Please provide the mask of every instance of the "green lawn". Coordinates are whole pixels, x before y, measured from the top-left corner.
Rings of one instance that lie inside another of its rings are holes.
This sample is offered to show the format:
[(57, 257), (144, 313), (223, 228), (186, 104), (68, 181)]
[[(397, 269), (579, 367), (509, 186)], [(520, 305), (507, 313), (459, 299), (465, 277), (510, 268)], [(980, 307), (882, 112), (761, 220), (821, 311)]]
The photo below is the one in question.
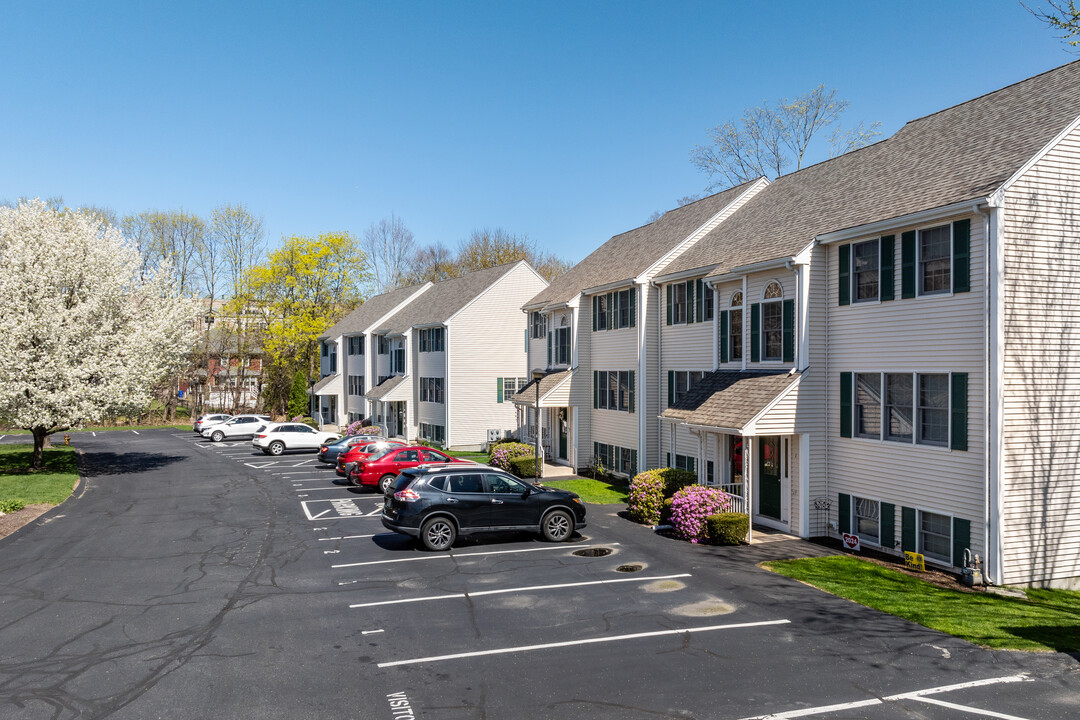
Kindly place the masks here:
[(544, 486), (570, 491), (578, 494), (584, 502), (595, 504), (623, 504), (627, 503), (628, 487), (625, 483), (583, 478), (576, 479), (543, 481)]
[(978, 593), (971, 593), (941, 588), (906, 574), (848, 556), (829, 557), (767, 562), (764, 567), (831, 593), (986, 647), (1002, 649), (1071, 652), (1080, 651), (1080, 591), (1027, 589), (1028, 600)]
[(71, 493), (78, 477), (75, 449), (67, 447), (44, 449), (43, 454), (43, 470), (35, 472), (30, 471), (32, 445), (21, 444), (17, 445), (0, 445), (0, 500), (22, 499), (25, 504), (46, 503), (55, 505), (65, 500)]
[[(192, 426), (192, 422), (183, 422), (178, 424), (162, 425), (98, 426), (87, 426), (83, 428), (73, 428), (67, 431), (60, 431), (61, 436), (65, 432), (73, 433), (78, 432), (88, 432), (90, 431), (99, 432), (141, 430), (164, 429), (183, 429), (190, 430)], [(0, 435), (22, 435), (31, 436), (30, 431), (19, 429), (0, 429)]]
[(487, 464), (489, 460), (489, 454), (485, 452), (469, 451), (446, 451), (446, 454), (456, 457), (469, 460), (480, 463)]

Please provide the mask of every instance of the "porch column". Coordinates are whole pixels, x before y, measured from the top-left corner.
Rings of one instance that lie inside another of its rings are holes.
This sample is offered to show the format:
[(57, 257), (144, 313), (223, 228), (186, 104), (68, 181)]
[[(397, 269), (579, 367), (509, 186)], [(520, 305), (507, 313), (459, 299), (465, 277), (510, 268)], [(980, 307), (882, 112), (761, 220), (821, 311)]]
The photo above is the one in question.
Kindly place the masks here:
[(747, 543), (752, 542), (753, 500), (753, 493), (752, 484), (755, 476), (754, 469), (755, 465), (753, 461), (754, 456), (757, 451), (754, 438), (743, 436), (743, 454), (744, 506), (749, 517)]

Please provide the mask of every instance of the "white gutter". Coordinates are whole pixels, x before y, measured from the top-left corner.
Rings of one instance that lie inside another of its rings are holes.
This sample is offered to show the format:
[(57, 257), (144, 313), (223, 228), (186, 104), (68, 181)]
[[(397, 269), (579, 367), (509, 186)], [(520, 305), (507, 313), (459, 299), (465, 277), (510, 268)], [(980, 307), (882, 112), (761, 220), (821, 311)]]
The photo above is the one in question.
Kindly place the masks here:
[(711, 265), (703, 266), (659, 276), (653, 280), (660, 283), (668, 283), (706, 275), (720, 265), (712, 263)]
[(584, 295), (592, 295), (606, 292), (612, 290), (634, 287), (635, 282), (633, 277), (624, 279), (598, 286), (587, 288), (580, 292)]
[(782, 258), (769, 260), (731, 268), (723, 274), (707, 278), (706, 282), (715, 287), (718, 283), (740, 278), (747, 274), (761, 271), (784, 268), (789, 263), (796, 259), (792, 256)]
[(986, 204), (990, 202), (989, 198), (976, 199), (963, 201), (892, 218), (819, 235), (815, 238), (819, 243), (826, 244), (844, 241), (879, 234), (890, 231), (901, 225), (914, 225), (968, 212), (974, 202), (980, 204)]
[(638, 428), (638, 466), (634, 471), (639, 472), (648, 467), (647, 445), (648, 429), (647, 406), (648, 401), (647, 390), (647, 367), (648, 349), (646, 332), (647, 328), (646, 319), (650, 310), (647, 295), (649, 284), (636, 285), (631, 292), (639, 294), (636, 301), (637, 315), (637, 342), (638, 364), (635, 393), (638, 399), (636, 411), (639, 415)]

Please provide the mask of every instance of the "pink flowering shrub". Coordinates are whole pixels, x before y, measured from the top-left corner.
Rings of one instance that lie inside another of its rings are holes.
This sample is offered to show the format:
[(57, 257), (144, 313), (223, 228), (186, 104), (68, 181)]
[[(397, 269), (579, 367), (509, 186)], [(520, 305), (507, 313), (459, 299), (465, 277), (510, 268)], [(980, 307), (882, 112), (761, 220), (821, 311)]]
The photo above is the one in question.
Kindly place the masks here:
[(379, 426), (368, 425), (357, 428), (357, 429), (355, 434), (362, 435), (381, 435), (382, 433), (381, 428), (377, 427)]
[(632, 520), (646, 525), (657, 525), (660, 521), (660, 515), (664, 497), (665, 481), (661, 473), (654, 471), (645, 471), (637, 475), (632, 479), (628, 495), (628, 511)]
[(696, 543), (708, 541), (706, 520), (708, 516), (732, 511), (732, 499), (730, 495), (716, 488), (696, 485), (683, 488), (676, 492), (672, 499), (672, 513), (671, 522), (677, 537)]
[(533, 446), (521, 443), (513, 442), (507, 443), (500, 443), (491, 453), (489, 457), (489, 464), (507, 471), (511, 471), (511, 467), (510, 460), (518, 457), (530, 456), (534, 454), (534, 450)]

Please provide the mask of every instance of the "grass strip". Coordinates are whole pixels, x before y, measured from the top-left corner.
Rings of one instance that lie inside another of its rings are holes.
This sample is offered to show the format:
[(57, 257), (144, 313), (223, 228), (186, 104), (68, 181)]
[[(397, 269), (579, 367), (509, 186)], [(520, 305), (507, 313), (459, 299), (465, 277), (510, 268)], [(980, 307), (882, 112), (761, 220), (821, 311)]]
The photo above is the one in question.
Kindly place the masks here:
[(989, 648), (1018, 650), (1072, 652), (1080, 651), (1080, 592), (1064, 590), (1027, 589), (1027, 600), (976, 592), (964, 592), (940, 587), (903, 573), (849, 556), (826, 557), (765, 562), (763, 567), (858, 603)]
[(578, 494), (584, 502), (594, 504), (626, 504), (628, 495), (628, 487), (624, 483), (584, 478), (576, 478), (565, 480), (543, 480), (542, 484), (547, 487), (570, 491)]
[(71, 493), (78, 478), (77, 462), (74, 448), (62, 447), (43, 450), (43, 468), (39, 471), (32, 471), (30, 467), (32, 459), (32, 446), (24, 444), (14, 445), (0, 445), (0, 501), (20, 499), (27, 504), (45, 503), (55, 505), (65, 500)]

